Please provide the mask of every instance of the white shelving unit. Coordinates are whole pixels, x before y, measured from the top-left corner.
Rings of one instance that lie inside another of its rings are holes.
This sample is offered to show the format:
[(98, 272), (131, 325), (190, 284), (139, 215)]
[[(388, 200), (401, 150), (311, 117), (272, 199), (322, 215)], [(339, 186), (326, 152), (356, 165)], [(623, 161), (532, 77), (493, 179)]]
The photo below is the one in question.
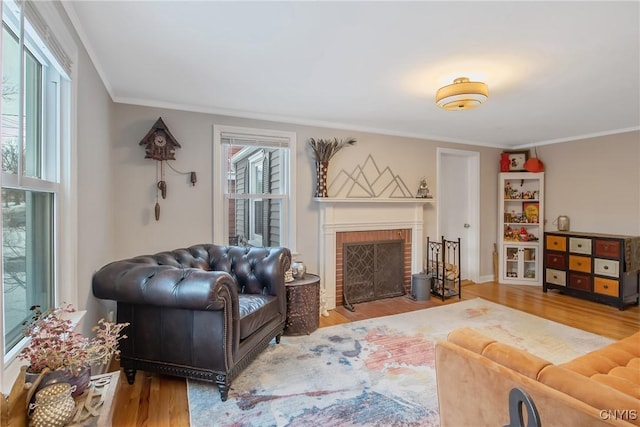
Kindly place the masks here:
[(499, 223), (498, 230), (499, 282), (506, 284), (518, 284), (541, 285), (542, 281), (544, 218), (544, 173), (515, 172), (499, 173)]

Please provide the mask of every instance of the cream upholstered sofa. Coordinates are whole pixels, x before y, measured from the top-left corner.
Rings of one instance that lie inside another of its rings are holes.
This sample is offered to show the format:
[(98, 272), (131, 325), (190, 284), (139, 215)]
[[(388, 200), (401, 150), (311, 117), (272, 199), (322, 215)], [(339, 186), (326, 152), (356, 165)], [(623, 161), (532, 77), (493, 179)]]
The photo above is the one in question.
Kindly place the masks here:
[[(557, 426), (640, 426), (640, 332), (631, 336), (562, 364), (556, 365), (527, 352), (496, 341), (468, 328), (461, 328), (450, 333), (446, 341), (439, 342), (436, 347), (436, 371), (441, 427), (524, 425), (534, 412), (530, 412), (526, 404), (521, 403), (515, 408), (509, 408), (509, 395), (514, 390), (519, 390), (532, 401), (540, 423), (525, 425)], [(525, 414), (518, 417), (518, 410)]]

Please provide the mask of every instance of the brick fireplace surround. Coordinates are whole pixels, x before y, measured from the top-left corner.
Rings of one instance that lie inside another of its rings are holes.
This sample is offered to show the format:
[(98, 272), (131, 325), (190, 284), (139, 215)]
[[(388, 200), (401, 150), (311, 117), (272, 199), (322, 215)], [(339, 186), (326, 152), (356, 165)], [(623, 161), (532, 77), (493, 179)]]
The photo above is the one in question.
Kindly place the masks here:
[(320, 207), (319, 230), (319, 267), (325, 300), (321, 302), (324, 309), (332, 309), (342, 304), (342, 245), (346, 242), (358, 242), (403, 239), (405, 249), (405, 271), (404, 275), (405, 289), (409, 290), (411, 274), (418, 273), (423, 270), (424, 236), (424, 206), (428, 203), (434, 203), (434, 199), (388, 198), (349, 198), (345, 199), (329, 198), (314, 198)]

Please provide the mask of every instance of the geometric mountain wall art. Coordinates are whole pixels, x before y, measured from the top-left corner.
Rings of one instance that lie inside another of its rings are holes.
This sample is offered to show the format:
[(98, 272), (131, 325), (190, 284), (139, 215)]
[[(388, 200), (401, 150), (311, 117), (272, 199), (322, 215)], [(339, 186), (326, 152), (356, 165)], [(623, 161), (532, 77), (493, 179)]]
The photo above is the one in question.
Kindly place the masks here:
[(370, 153), (364, 163), (355, 167), (351, 173), (343, 169), (338, 174), (328, 187), (329, 193), (336, 198), (413, 198), (414, 196), (400, 177), (392, 171), (388, 166), (381, 170), (376, 163)]

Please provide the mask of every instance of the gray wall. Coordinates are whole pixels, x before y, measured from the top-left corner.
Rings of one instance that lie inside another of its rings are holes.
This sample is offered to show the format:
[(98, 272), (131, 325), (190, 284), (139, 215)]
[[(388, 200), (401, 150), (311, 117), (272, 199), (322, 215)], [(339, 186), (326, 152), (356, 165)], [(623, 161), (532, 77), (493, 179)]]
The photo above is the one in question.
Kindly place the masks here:
[(538, 154), (545, 164), (546, 168), (545, 182), (546, 186), (545, 207), (547, 222), (545, 229), (548, 231), (557, 229), (553, 222), (558, 215), (566, 215), (570, 217), (570, 229), (574, 231), (640, 235), (640, 131), (626, 133), (538, 147)]
[[(330, 163), (329, 180), (341, 169), (350, 170), (371, 154), (381, 167), (388, 166), (399, 174), (412, 190), (417, 188), (420, 178), (426, 176), (432, 193), (436, 199), (436, 148), (447, 147), (480, 152), (481, 252), (480, 275), (489, 278), (492, 273), (492, 251), (497, 231), (497, 181), (499, 149), (451, 144), (433, 141), (271, 122), (207, 114), (112, 103), (87, 53), (81, 48), (78, 64), (77, 129), (78, 262), (79, 308), (88, 308), (87, 329), (114, 307), (110, 304), (96, 301), (91, 295), (91, 277), (94, 271), (111, 260), (204, 242), (221, 242), (222, 236), (212, 236), (212, 125), (216, 124), (292, 131), (297, 133), (297, 240), (294, 248), (312, 273), (318, 271), (318, 210), (313, 198), (315, 167), (305, 141), (312, 137), (356, 137), (359, 143), (340, 152)], [(640, 235), (640, 131), (627, 133), (539, 147), (538, 154), (546, 166), (546, 230), (555, 230), (552, 220), (560, 214), (570, 215), (572, 230)], [(156, 177), (155, 162), (144, 158), (144, 152), (138, 143), (160, 115), (182, 145), (173, 164), (179, 171), (197, 171), (199, 183), (193, 188), (186, 177), (167, 170), (168, 196), (161, 203), (161, 219), (157, 223), (153, 217)], [(425, 234), (436, 235), (435, 207), (427, 206), (425, 214)]]
[[(117, 171), (113, 162), (113, 119), (114, 105), (100, 77), (60, 4), (54, 3), (62, 18), (64, 16), (66, 26), (72, 35), (79, 50), (76, 60), (78, 74), (73, 76), (77, 88), (75, 101), (77, 114), (75, 122), (76, 128), (76, 151), (73, 156), (76, 166), (75, 188), (77, 197), (77, 230), (77, 244), (74, 249), (77, 254), (77, 271), (72, 275), (78, 282), (77, 303), (78, 309), (88, 311), (82, 323), (83, 334), (90, 335), (92, 327), (100, 317), (105, 316), (114, 306), (95, 299), (91, 292), (91, 277), (96, 270), (114, 257), (115, 237), (113, 233), (116, 227), (113, 214), (114, 175)], [(63, 287), (69, 285), (62, 283)]]
[[(492, 275), (492, 250), (497, 231), (497, 176), (500, 149), (452, 144), (432, 141), (213, 115), (122, 104), (115, 104), (113, 152), (114, 156), (114, 214), (115, 258), (121, 258), (209, 241), (222, 242), (222, 236), (212, 236), (212, 124), (292, 131), (297, 133), (297, 240), (294, 248), (311, 272), (318, 272), (318, 211), (313, 199), (315, 167), (306, 143), (310, 137), (356, 137), (357, 145), (343, 149), (332, 161), (329, 168), (329, 182), (341, 169), (350, 170), (371, 154), (381, 168), (388, 166), (399, 174), (412, 190), (417, 188), (420, 178), (425, 175), (436, 200), (436, 147), (447, 147), (480, 152), (481, 195), (480, 276), (486, 278)], [(538, 154), (546, 166), (546, 230), (553, 230), (552, 220), (560, 214), (570, 215), (573, 230), (629, 234), (640, 234), (640, 175), (636, 166), (640, 160), (639, 132), (623, 134), (539, 147)], [(168, 198), (160, 201), (162, 211), (159, 223), (153, 219), (153, 205), (155, 201), (155, 162), (145, 158), (138, 143), (160, 115), (183, 147), (176, 154), (175, 168), (182, 171), (196, 170), (199, 180), (195, 187), (190, 186), (187, 178), (167, 170)], [(436, 236), (435, 206), (427, 206), (425, 214), (425, 234)]]
[[(316, 204), (312, 199), (314, 194), (315, 168), (307, 143), (310, 137), (355, 137), (358, 143), (339, 152), (329, 165), (329, 182), (342, 169), (350, 171), (371, 153), (380, 168), (388, 166), (400, 176), (412, 191), (416, 190), (421, 176), (426, 176), (432, 193), (436, 198), (436, 147), (446, 147), (478, 151), (481, 159), (481, 192), (482, 247), (481, 275), (490, 275), (492, 270), (491, 252), (496, 233), (496, 205), (498, 161), (500, 149), (466, 146), (424, 140), (238, 118), (122, 104), (116, 104), (114, 127), (115, 196), (114, 211), (115, 218), (116, 254), (118, 258), (153, 252), (207, 241), (222, 242), (222, 236), (212, 236), (212, 128), (214, 124), (291, 131), (297, 133), (297, 241), (294, 247), (311, 272), (318, 271), (318, 212)], [(160, 115), (183, 147), (177, 151), (174, 167), (181, 171), (196, 170), (199, 182), (192, 188), (186, 178), (167, 170), (168, 197), (161, 201), (161, 219), (157, 223), (153, 218), (153, 206), (155, 202), (155, 161), (144, 159), (144, 154), (138, 143)], [(426, 207), (426, 233), (432, 236), (436, 234), (435, 207)]]

